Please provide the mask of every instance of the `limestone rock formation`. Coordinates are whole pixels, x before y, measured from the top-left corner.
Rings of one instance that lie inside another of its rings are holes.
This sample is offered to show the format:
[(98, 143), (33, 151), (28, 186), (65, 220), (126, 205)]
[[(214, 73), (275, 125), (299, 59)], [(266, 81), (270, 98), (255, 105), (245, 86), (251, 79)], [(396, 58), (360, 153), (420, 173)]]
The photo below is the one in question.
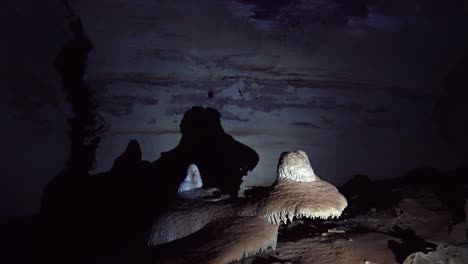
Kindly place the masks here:
[(187, 175), (183, 182), (181, 183), (179, 187), (178, 192), (179, 193), (199, 188), (201, 188), (203, 185), (202, 179), (199, 171), (197, 166), (195, 164), (191, 164), (188, 168), (187, 171)]
[(118, 157), (117, 158), (114, 163), (111, 170), (114, 172), (116, 171), (120, 173), (124, 173), (122, 172), (128, 173), (132, 170), (139, 166), (142, 161), (142, 154), (141, 149), (139, 143), (135, 140), (131, 140), (127, 146), (124, 152)]
[(293, 218), (320, 218), (339, 217), (344, 209), (347, 207), (347, 201), (343, 195), (332, 185), (327, 182), (320, 179), (314, 172), (309, 162), (307, 154), (301, 150), (282, 153), (279, 162), (277, 175), (278, 179), (274, 184), (270, 193), (264, 200), (263, 206), (259, 207), (257, 213), (264, 216), (271, 222), (278, 224), (282, 221), (283, 223), (292, 222)]
[(221, 116), (217, 109), (211, 108), (197, 107), (192, 108), (185, 113), (180, 124), (180, 129), (182, 136), (178, 145), (174, 148), (166, 152), (161, 153), (161, 157), (153, 163), (153, 167), (167, 176), (168, 185), (173, 185), (172, 179), (175, 179), (177, 185), (186, 177), (185, 168), (191, 164), (196, 164), (199, 170), (203, 175), (203, 183), (205, 187), (215, 187), (219, 189), (221, 193), (228, 194), (233, 197), (237, 197), (243, 177), (250, 171), (254, 169), (259, 160), (258, 154), (251, 148), (234, 139), (231, 135), (225, 133), (220, 120)]
[(177, 202), (175, 207), (158, 217), (153, 223), (147, 243), (148, 246), (155, 246), (160, 245), (186, 237), (200, 230), (210, 223), (218, 220), (222, 218), (239, 216), (240, 206), (244, 206), (244, 204), (238, 204), (230, 202), (225, 199), (211, 199), (202, 194), (197, 196), (190, 196), (184, 195), (190, 192), (183, 192), (178, 197)]
[(278, 167), (278, 180), (291, 180), (299, 182), (309, 182), (316, 181), (317, 177), (314, 172), (309, 162), (307, 154), (303, 150), (299, 150), (294, 152), (285, 152), (281, 155)]
[(264, 216), (271, 222), (279, 225), (281, 220), (284, 223), (291, 222), (295, 219), (306, 218), (317, 218), (324, 219), (338, 217), (347, 206), (347, 201), (343, 195), (341, 195), (335, 187), (326, 181), (321, 180), (314, 182), (305, 182), (277, 181), (269, 194), (258, 208), (257, 214)]
[[(273, 239), (250, 235), (245, 237), (245, 232), (236, 228), (252, 223), (256, 223), (254, 229), (259, 230), (270, 230), (272, 226), (276, 227), (275, 238), (277, 234), (277, 228), (280, 224), (300, 218), (320, 218), (339, 217), (347, 205), (347, 201), (334, 186), (317, 177), (310, 166), (307, 156), (303, 151), (284, 153), (279, 160), (278, 179), (273, 185), (267, 196), (259, 199), (215, 199), (207, 197), (179, 197), (176, 207), (162, 215), (155, 221), (147, 244), (151, 246), (162, 245), (173, 241), (191, 239), (195, 233), (203, 232), (209, 227), (227, 218), (239, 218), (243, 219), (237, 227), (229, 226), (229, 236), (224, 236), (221, 232), (214, 242), (205, 242), (217, 249), (217, 253), (208, 260), (204, 260), (205, 263), (227, 263), (240, 257), (257, 252), (268, 246), (274, 248)], [(199, 245), (200, 248), (209, 249), (211, 246)], [(246, 241), (241, 243), (241, 238)], [(283, 173), (281, 178), (279, 172)]]
[[(183, 263), (207, 263), (211, 264), (228, 263), (239, 260), (245, 257), (251, 256), (268, 249), (276, 249), (278, 226), (270, 223), (266, 220), (262, 218), (252, 217), (227, 217), (207, 225), (202, 229), (186, 238), (171, 243), (160, 248), (160, 251), (166, 252), (175, 251), (171, 254), (158, 258), (156, 263), (166, 264)], [(157, 255), (162, 255), (161, 252), (157, 252)]]
[(468, 263), (468, 250), (462, 247), (448, 246), (439, 246), (436, 250), (425, 254), (421, 252), (417, 252), (410, 255), (406, 258), (403, 264), (437, 264), (441, 263), (454, 264), (459, 264)]

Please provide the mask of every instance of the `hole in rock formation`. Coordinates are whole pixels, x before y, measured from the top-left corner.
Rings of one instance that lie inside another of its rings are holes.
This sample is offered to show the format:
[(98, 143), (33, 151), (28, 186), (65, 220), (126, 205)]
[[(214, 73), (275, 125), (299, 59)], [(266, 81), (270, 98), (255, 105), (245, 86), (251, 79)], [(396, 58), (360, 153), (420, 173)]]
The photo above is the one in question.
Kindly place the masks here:
[(323, 264), (468, 263), (468, 0), (180, 0), (176, 1), (126, 0), (85, 1), (27, 0), (2, 2), (0, 21), (2, 27), (0, 85), (4, 145), (1, 167), (2, 223), (0, 227), (0, 263), (205, 264), (289, 264), (318, 263)]
[[(196, 190), (182, 192), (172, 207), (156, 218), (150, 233), (148, 244), (159, 263), (170, 263), (174, 261), (181, 263), (188, 263), (192, 261), (208, 263), (227, 263), (257, 254), (266, 250), (276, 248), (278, 229), (280, 225), (302, 218), (318, 218), (322, 219), (339, 217), (347, 205), (347, 201), (334, 186), (322, 180), (312, 170), (307, 155), (302, 150), (281, 154), (278, 165), (277, 179), (265, 195), (253, 198), (219, 199), (203, 195), (187, 196), (183, 194)], [(187, 259), (179, 258), (180, 248)]]
[(43, 213), (56, 239), (71, 239), (72, 245), (76, 246), (83, 241), (88, 241), (83, 250), (91, 256), (96, 257), (109, 251), (119, 249), (127, 251), (137, 245), (142, 245), (146, 233), (154, 218), (171, 207), (179, 189), (189, 190), (204, 187), (216, 187), (221, 193), (236, 197), (243, 177), (257, 165), (259, 158), (255, 151), (224, 132), (220, 122), (220, 115), (218, 111), (211, 108), (194, 107), (185, 113), (180, 125), (182, 136), (178, 145), (172, 150), (162, 153), (160, 158), (153, 162), (143, 160), (140, 146), (137, 140), (131, 140), (122, 154), (117, 157), (110, 171), (86, 177), (69, 177), (66, 170), (49, 184), (44, 192)]
[(231, 136), (224, 132), (220, 122), (221, 114), (213, 108), (193, 107), (185, 113), (180, 124), (180, 129), (182, 137), (178, 145), (173, 149), (167, 152), (163, 152), (160, 159), (154, 162), (153, 166), (157, 171), (161, 170), (177, 179), (177, 184), (184, 179), (187, 167), (191, 164), (196, 164), (203, 178), (203, 183), (204, 187), (215, 187), (219, 189), (222, 194), (228, 194), (233, 197), (237, 197), (241, 182), (243, 177), (256, 166), (259, 160), (258, 154), (251, 148), (237, 141)]

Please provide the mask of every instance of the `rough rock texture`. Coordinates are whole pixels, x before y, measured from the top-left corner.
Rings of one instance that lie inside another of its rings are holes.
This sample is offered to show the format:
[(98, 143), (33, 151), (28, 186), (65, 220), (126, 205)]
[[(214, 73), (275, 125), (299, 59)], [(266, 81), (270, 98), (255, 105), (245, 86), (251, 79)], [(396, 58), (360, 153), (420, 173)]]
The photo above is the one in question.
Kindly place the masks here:
[[(153, 224), (147, 244), (151, 246), (159, 245), (185, 237), (201, 229), (209, 223), (224, 217), (232, 217), (237, 215), (239, 210), (237, 203), (230, 203), (226, 200), (211, 199), (200, 196), (186, 198), (185, 196), (179, 198), (175, 206), (169, 211), (157, 218)], [(181, 194), (186, 194), (186, 192)]]
[(204, 185), (203, 184), (201, 176), (197, 166), (194, 164), (192, 164), (188, 167), (187, 172), (187, 176), (181, 184), (178, 190), (179, 193), (190, 190), (200, 188)]
[(298, 241), (291, 241), (282, 237), (280, 229), (276, 251), (268, 251), (262, 254), (259, 254), (254, 257), (244, 259), (235, 264), (251, 264), (262, 263), (269, 264), (276, 263), (289, 264), (293, 263), (312, 264), (396, 264), (393, 254), (386, 246), (386, 240), (392, 237), (381, 233), (353, 234), (330, 234), (326, 236), (320, 236), (320, 234), (312, 236), (308, 236), (306, 230), (297, 233), (302, 238)]
[(318, 218), (339, 217), (347, 205), (347, 201), (334, 186), (316, 176), (309, 162), (307, 154), (301, 150), (291, 152), (285, 152), (280, 156), (278, 168), (278, 178), (268, 196), (262, 202), (262, 206), (257, 206), (258, 209), (257, 214), (264, 216), (272, 222), (278, 224), (282, 221), (285, 223), (288, 221), (292, 222), (293, 218)]
[(468, 238), (468, 225), (467, 221), (468, 211), (468, 199), (465, 199), (464, 209), (465, 215), (465, 220), (451, 227), (450, 234), (450, 235), (454, 242), (459, 242), (457, 243), (466, 242)]
[(186, 263), (205, 263), (214, 264), (229, 263), (255, 254), (270, 249), (276, 249), (278, 226), (270, 223), (264, 219), (255, 217), (228, 217), (209, 224), (199, 231), (183, 239), (168, 244), (162, 247), (156, 258), (156, 263), (175, 263), (179, 264)]
[(306, 153), (301, 150), (293, 152), (286, 152), (281, 155), (278, 167), (278, 179), (283, 180), (287, 179), (299, 182), (311, 182), (317, 180), (317, 177), (314, 172), (310, 164)]
[[(244, 217), (257, 217), (266, 219), (277, 226), (282, 222), (291, 221), (295, 218), (318, 218), (339, 217), (347, 205), (347, 201), (334, 186), (316, 177), (316, 181), (308, 182), (298, 182), (287, 179), (278, 179), (267, 196), (257, 200), (235, 199), (215, 200), (204, 197), (198, 197), (194, 199), (179, 198), (177, 205), (172, 209), (159, 217), (153, 225), (148, 242), (150, 246), (159, 245), (185, 237), (203, 228), (208, 224), (222, 218), (239, 216)], [(280, 166), (287, 167), (284, 163), (284, 154), (280, 160)], [(307, 156), (302, 152), (301, 158), (306, 160), (308, 165)], [(302, 174), (297, 174), (298, 178), (305, 178)], [(311, 169), (304, 172), (309, 173)], [(301, 153), (300, 151), (291, 153)]]
[(127, 146), (124, 152), (118, 157), (117, 158), (114, 163), (111, 170), (121, 172), (121, 171), (125, 172), (129, 172), (136, 167), (139, 166), (142, 161), (142, 156), (141, 149), (139, 143), (135, 140), (131, 140)]
[(269, 195), (262, 202), (262, 206), (258, 206), (258, 214), (265, 217), (272, 222), (278, 224), (282, 221), (286, 223), (289, 219), (290, 223), (294, 218), (319, 218), (324, 219), (332, 217), (339, 217), (343, 211), (347, 206), (347, 201), (343, 195), (341, 195), (335, 187), (326, 181), (320, 180), (313, 182), (295, 182), (286, 180), (282, 181), (277, 181)]
[[(177, 120), (193, 105), (217, 107), (222, 114), (226, 131), (240, 141), (255, 148), (262, 158), (246, 185), (270, 185), (275, 179), (277, 153), (286, 147), (303, 148), (320, 164), (320, 175), (334, 183), (343, 183), (355, 171), (368, 174), (373, 178), (395, 177), (415, 166), (435, 166), (449, 169), (457, 165), (457, 154), (435, 135), (434, 127), (443, 127), (447, 136), (453, 137), (454, 147), (466, 146), (466, 129), (457, 129), (466, 116), (466, 85), (458, 81), (445, 90), (441, 87), (443, 78), (468, 46), (463, 21), (440, 7), (463, 1), (423, 1), (407, 0), (359, 1), (315, 0), (301, 1), (179, 0), (175, 1), (77, 0), (68, 2), (75, 8), (96, 48), (90, 56), (88, 82), (95, 91), (102, 116), (111, 127), (98, 148), (97, 172), (107, 171), (130, 139), (138, 139), (142, 144), (142, 158), (151, 161), (178, 142)], [(37, 211), (42, 188), (63, 166), (68, 153), (66, 121), (69, 115), (58, 77), (51, 64), (68, 35), (63, 1), (49, 0), (2, 1), (0, 25), (4, 25), (0, 51), (2, 60), (0, 101), (2, 123), (6, 124), (0, 133), (2, 138), (8, 138), (3, 147), (10, 151), (1, 164), (5, 177), (0, 178), (1, 212), (2, 218), (24, 215)], [(343, 5), (367, 4), (370, 13), (367, 18), (349, 17), (349, 13), (340, 11)], [(440, 98), (442, 107), (437, 119), (444, 122), (434, 125), (432, 107)], [(269, 5), (275, 6), (274, 13), (260, 16)], [(454, 76), (468, 76), (457, 66)]]
[(267, 222), (265, 219), (254, 217), (242, 217), (233, 219), (227, 222), (222, 222), (222, 225), (218, 225), (220, 232), (213, 233), (217, 238), (196, 249), (201, 253), (208, 252), (216, 254), (214, 258), (206, 263), (218, 264), (216, 263), (228, 263), (234, 260), (238, 260), (244, 257), (253, 255), (264, 250), (276, 248), (278, 226)]
[(468, 263), (468, 249), (466, 248), (450, 246), (439, 246), (436, 251), (430, 252), (427, 255), (421, 252), (417, 252), (412, 254), (407, 257), (403, 264), (461, 264)]

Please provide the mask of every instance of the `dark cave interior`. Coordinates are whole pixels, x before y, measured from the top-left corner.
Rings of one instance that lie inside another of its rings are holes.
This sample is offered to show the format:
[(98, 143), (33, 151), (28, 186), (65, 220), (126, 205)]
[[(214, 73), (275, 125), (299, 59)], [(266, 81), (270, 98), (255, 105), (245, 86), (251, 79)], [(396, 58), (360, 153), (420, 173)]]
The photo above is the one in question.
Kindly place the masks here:
[[(2, 166), (2, 217), (0, 237), (3, 246), (2, 263), (315, 263), (467, 263), (468, 259), (468, 103), (468, 1), (281, 0), (277, 1), (236, 0), (232, 1), (143, 1), (106, 0), (94, 1), (65, 1), (46, 4), (6, 2), (5, 20), (7, 43), (5, 47), (4, 106), (6, 129), (2, 132), (8, 148)], [(25, 51), (21, 43), (30, 36), (32, 48)], [(47, 18), (35, 20), (38, 15), (51, 14)], [(37, 32), (28, 31), (38, 21)], [(60, 29), (50, 26), (60, 22)]]

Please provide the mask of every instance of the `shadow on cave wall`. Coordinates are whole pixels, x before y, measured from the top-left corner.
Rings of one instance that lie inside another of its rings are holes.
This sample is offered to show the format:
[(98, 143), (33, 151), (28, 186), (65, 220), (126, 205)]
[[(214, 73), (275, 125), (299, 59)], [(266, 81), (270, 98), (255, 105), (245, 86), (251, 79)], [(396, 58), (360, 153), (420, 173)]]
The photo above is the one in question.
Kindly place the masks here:
[(99, 134), (103, 132), (105, 126), (99, 126), (100, 121), (93, 92), (84, 79), (86, 72), (88, 55), (94, 48), (92, 43), (85, 33), (80, 19), (66, 1), (63, 2), (71, 17), (70, 28), (74, 38), (66, 42), (56, 59), (54, 65), (61, 78), (61, 83), (74, 116), (69, 120), (70, 155), (66, 167), (47, 184), (43, 192), (40, 219), (44, 226), (44, 233), (55, 258), (47, 260), (53, 263), (70, 263), (71, 255), (75, 263), (86, 263), (104, 256), (114, 255), (118, 259), (128, 252), (144, 244), (146, 229), (153, 221), (155, 217), (169, 207), (176, 196), (179, 185), (186, 176), (186, 170), (190, 164), (196, 164), (201, 173), (205, 187), (217, 187), (221, 193), (236, 197), (243, 177), (258, 164), (259, 158), (256, 152), (224, 132), (220, 122), (220, 113), (214, 108), (193, 107), (185, 113), (180, 125), (182, 136), (180, 143), (172, 150), (162, 153), (161, 157), (153, 163), (142, 159), (140, 146), (136, 140), (130, 141), (125, 151), (115, 161), (112, 168), (108, 172), (95, 175), (88, 175), (95, 162), (95, 155), (99, 140)]
[(233, 197), (237, 196), (243, 176), (257, 165), (259, 158), (258, 154), (252, 149), (245, 145), (237, 141), (231, 136), (225, 133), (220, 122), (221, 115), (216, 109), (210, 108), (194, 107), (185, 113), (180, 125), (180, 129), (182, 137), (177, 147), (167, 152), (162, 153), (161, 158), (156, 161), (153, 165), (157, 170), (168, 171), (176, 170), (177, 178), (179, 182), (185, 177), (185, 170), (192, 163), (197, 165), (203, 178), (204, 187), (217, 187), (224, 194), (228, 194)]
[[(67, 169), (61, 177), (74, 180), (66, 181), (53, 181), (44, 192), (43, 213), (53, 238), (59, 241), (73, 239), (73, 244), (94, 258), (118, 249), (120, 253), (138, 245), (143, 245), (147, 229), (156, 217), (167, 209), (175, 199), (179, 185), (185, 179), (187, 169), (190, 164), (196, 164), (200, 171), (205, 187), (217, 187), (221, 193), (236, 197), (238, 193), (243, 177), (257, 165), (260, 157), (253, 149), (237, 141), (223, 130), (220, 121), (220, 113), (214, 108), (193, 107), (185, 113), (180, 125), (182, 136), (178, 146), (167, 152), (163, 152), (158, 160), (151, 162), (142, 160), (141, 150), (137, 140), (130, 141), (125, 151), (117, 158), (109, 171), (88, 177), (67, 178)], [(68, 245), (67, 249), (74, 248)], [(60, 250), (66, 252), (66, 248)]]
[(70, 143), (70, 154), (67, 165), (67, 169), (74, 172), (74, 174), (81, 176), (88, 173), (93, 166), (95, 161), (95, 155), (99, 140), (98, 134), (104, 131), (104, 124), (98, 125), (99, 121), (103, 121), (97, 112), (97, 105), (94, 96), (94, 92), (88, 85), (84, 79), (86, 72), (88, 55), (94, 48), (92, 42), (85, 34), (80, 17), (76, 16), (74, 10), (69, 6), (67, 1), (63, 1), (71, 17), (69, 27), (73, 37), (70, 41), (66, 42), (59, 53), (54, 62), (54, 66), (61, 79), (61, 83), (67, 99), (71, 107), (73, 117), (68, 120), (69, 126), (68, 135)]

